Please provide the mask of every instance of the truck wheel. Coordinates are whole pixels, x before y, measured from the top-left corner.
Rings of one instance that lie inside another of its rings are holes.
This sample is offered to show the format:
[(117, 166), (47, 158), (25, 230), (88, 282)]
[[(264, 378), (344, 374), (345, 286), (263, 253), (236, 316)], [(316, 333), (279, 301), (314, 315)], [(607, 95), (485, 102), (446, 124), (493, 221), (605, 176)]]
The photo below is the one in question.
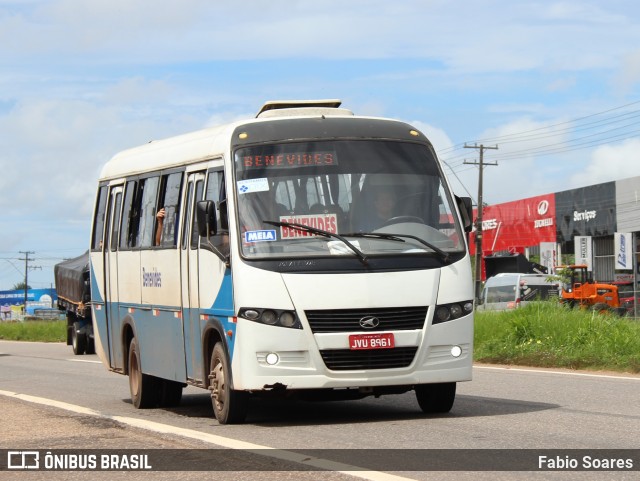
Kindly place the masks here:
[(95, 348), (95, 344), (94, 339), (88, 336), (86, 336), (87, 341), (86, 344), (86, 349), (85, 353), (89, 355), (91, 354), (95, 354), (96, 353)]
[(234, 390), (231, 387), (230, 366), (222, 343), (219, 342), (213, 347), (210, 364), (210, 373), (209, 375), (212, 404), (215, 416), (220, 424), (231, 424), (242, 423), (246, 416), (248, 409), (248, 393)]
[(416, 397), (419, 405), (423, 412), (428, 413), (446, 413), (450, 411), (454, 403), (456, 391), (456, 382), (451, 383), (423, 384), (415, 386)]
[(181, 400), (183, 389), (183, 384), (178, 382), (169, 380), (161, 379), (159, 388), (160, 396), (159, 403), (160, 407), (174, 407), (179, 405)]
[(130, 343), (128, 361), (129, 384), (132, 402), (135, 407), (139, 409), (154, 407), (158, 404), (158, 379), (152, 376), (143, 373), (141, 369), (140, 353), (138, 344), (136, 338), (133, 338)]
[(71, 334), (72, 348), (75, 355), (81, 355), (85, 353), (86, 347), (86, 336), (84, 332), (78, 332), (81, 330), (81, 326), (80, 322), (75, 321), (73, 325)]

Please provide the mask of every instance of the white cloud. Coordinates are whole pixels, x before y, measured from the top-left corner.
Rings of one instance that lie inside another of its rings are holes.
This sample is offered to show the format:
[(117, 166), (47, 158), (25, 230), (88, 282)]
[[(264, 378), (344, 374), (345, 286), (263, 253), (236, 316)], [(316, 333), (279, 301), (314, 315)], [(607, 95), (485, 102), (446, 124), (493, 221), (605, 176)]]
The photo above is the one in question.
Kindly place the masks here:
[(261, 1), (235, 1), (177, 0), (158, 3), (152, 0), (54, 0), (25, 6), (17, 11), (5, 8), (0, 17), (0, 52), (18, 63), (25, 54), (39, 56), (61, 53), (76, 55), (91, 64), (117, 61), (149, 63), (228, 59), (305, 58), (416, 58), (436, 60), (460, 72), (515, 71), (547, 66), (557, 69), (583, 69), (589, 67), (610, 67), (633, 46), (640, 43), (640, 29), (637, 22), (638, 5), (634, 2), (607, 3), (605, 8), (594, 2), (573, 1), (549, 4), (490, 1), (465, 3), (464, 12), (445, 1), (422, 1), (390, 2), (383, 0), (339, 2), (335, 0), (316, 2), (283, 0)]
[(592, 153), (590, 162), (577, 172), (571, 176), (570, 181), (571, 187), (579, 187), (591, 185), (609, 181), (618, 180), (630, 177), (640, 176), (640, 137), (636, 138), (632, 138), (616, 144), (604, 145), (597, 148)]
[(622, 60), (619, 72), (614, 79), (614, 85), (620, 90), (625, 93), (632, 91), (632, 88), (640, 83), (640, 49), (637, 49), (624, 56)]

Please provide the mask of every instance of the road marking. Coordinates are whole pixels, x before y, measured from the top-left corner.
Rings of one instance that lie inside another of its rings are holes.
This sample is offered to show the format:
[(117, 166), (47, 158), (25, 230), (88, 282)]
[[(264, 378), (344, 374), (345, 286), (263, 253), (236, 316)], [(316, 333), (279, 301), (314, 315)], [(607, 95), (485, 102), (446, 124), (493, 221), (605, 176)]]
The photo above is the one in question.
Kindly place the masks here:
[(102, 362), (98, 360), (93, 360), (75, 359), (65, 359), (68, 361), (72, 362), (91, 363), (102, 364)]
[(509, 371), (526, 372), (530, 372), (552, 374), (557, 374), (571, 376), (590, 377), (597, 378), (618, 379), (640, 381), (640, 377), (634, 377), (619, 375), (592, 374), (588, 373), (582, 373), (561, 371), (537, 369), (507, 367), (489, 366), (480, 366), (474, 365), (473, 367), (477, 369)]
[(261, 455), (299, 464), (348, 475), (358, 478), (373, 481), (414, 481), (413, 479), (376, 471), (361, 471), (358, 467), (336, 462), (321, 458), (317, 458), (276, 448), (256, 444), (221, 436), (136, 418), (121, 416), (111, 416), (89, 408), (68, 403), (40, 397), (8, 391), (0, 390), (0, 395), (36, 404), (57, 408), (79, 414), (98, 417), (115, 421), (133, 427), (161, 434), (169, 434), (188, 438), (231, 449), (244, 450), (264, 450)]

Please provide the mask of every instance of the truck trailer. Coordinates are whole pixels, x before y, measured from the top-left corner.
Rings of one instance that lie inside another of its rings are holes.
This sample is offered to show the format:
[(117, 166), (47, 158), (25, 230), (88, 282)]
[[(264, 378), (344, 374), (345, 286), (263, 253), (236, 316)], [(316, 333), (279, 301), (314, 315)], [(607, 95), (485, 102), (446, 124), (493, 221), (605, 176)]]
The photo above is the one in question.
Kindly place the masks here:
[(67, 325), (67, 344), (72, 346), (74, 354), (78, 355), (95, 353), (95, 349), (91, 307), (91, 301), (89, 267), (89, 254), (87, 250), (85, 253), (75, 258), (64, 261), (55, 265), (54, 270), (56, 289), (58, 296), (58, 308), (66, 313)]

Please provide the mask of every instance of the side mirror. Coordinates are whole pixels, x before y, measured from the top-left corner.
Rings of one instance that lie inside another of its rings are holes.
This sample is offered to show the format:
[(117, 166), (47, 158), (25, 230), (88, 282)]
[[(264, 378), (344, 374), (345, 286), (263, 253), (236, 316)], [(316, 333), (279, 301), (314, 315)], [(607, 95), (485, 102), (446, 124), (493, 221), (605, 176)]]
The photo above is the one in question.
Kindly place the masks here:
[(464, 230), (467, 234), (472, 231), (473, 223), (473, 212), (472, 201), (470, 197), (461, 197), (455, 196), (456, 202), (462, 218)]
[(196, 205), (196, 217), (199, 235), (207, 238), (217, 233), (217, 219), (215, 205), (213, 201), (209, 200), (205, 200), (203, 201), (198, 201)]

